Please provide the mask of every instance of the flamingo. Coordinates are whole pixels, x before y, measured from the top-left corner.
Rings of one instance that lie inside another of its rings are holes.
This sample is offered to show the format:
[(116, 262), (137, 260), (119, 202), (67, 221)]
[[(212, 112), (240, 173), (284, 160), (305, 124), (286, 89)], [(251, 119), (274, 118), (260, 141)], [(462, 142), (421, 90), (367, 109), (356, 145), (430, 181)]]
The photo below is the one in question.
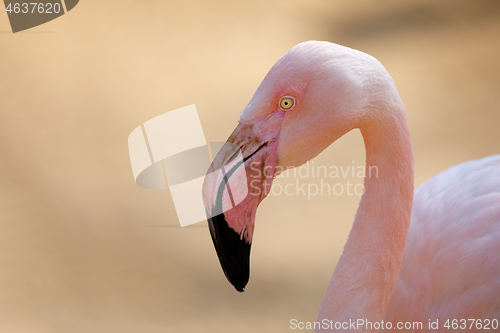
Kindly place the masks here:
[[(368, 54), (329, 42), (309, 41), (293, 46), (270, 70), (241, 114), (239, 124), (212, 162), (209, 173), (229, 165), (236, 155), (233, 147), (238, 147), (242, 155), (241, 161), (217, 179), (205, 180), (203, 191), (210, 233), (225, 275), (237, 291), (243, 291), (249, 279), (249, 258), (257, 206), (269, 192), (273, 179), (280, 171), (304, 164), (350, 130), (358, 128), (363, 136), (366, 152), (366, 169), (377, 167), (378, 177), (364, 177), (365, 188), (346, 244), (329, 283), (319, 309), (317, 322), (342, 322), (361, 319), (371, 322), (423, 322), (422, 331), (429, 331), (428, 323), (440, 320), (439, 330), (450, 331), (442, 327), (446, 320), (500, 319), (500, 155), (466, 162), (444, 171), (427, 181), (414, 191), (413, 148), (405, 109), (392, 79), (380, 62)], [(230, 209), (231, 196), (249, 188), (244, 200)], [(244, 165), (247, 177), (231, 181), (235, 169)], [(357, 331), (378, 331), (371, 327), (358, 327)], [(319, 331), (336, 330), (332, 327), (314, 327)], [(342, 331), (355, 331), (351, 327), (342, 327)], [(467, 331), (473, 331), (477, 327), (470, 327), (467, 322)]]

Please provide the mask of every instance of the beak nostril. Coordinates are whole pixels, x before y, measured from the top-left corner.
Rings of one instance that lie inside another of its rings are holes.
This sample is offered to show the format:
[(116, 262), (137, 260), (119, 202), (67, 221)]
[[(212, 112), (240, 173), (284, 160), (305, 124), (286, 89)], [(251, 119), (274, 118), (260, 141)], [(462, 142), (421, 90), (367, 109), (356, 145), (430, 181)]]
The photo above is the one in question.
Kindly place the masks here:
[(262, 148), (267, 145), (267, 142), (264, 142), (263, 144), (258, 147), (255, 151), (243, 159), (244, 163), (245, 162), (253, 156)]

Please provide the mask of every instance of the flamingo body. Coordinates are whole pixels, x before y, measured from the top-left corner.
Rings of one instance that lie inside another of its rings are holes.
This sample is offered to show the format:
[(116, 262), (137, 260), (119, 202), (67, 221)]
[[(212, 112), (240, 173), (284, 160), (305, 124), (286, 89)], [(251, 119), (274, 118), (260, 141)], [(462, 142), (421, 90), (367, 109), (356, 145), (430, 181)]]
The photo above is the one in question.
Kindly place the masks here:
[(424, 321), (439, 319), (442, 323), (449, 319), (498, 319), (500, 315), (500, 155), (494, 155), (486, 158), (465, 162), (445, 170), (422, 184), (415, 192), (411, 223), (406, 243), (402, 266), (385, 318), (389, 321)]

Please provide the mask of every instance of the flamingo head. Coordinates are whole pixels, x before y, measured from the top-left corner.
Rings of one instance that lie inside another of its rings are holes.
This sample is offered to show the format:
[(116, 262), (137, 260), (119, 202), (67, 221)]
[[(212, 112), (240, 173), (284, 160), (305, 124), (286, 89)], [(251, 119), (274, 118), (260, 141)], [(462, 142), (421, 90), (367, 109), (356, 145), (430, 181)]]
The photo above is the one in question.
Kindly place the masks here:
[(206, 177), (203, 190), (204, 203), (207, 211), (209, 228), (222, 268), (228, 280), (241, 293), (249, 280), (249, 258), (257, 207), (270, 191), (273, 180), (277, 173), (286, 169), (299, 166), (316, 156), (334, 141), (352, 129), (359, 126), (365, 115), (366, 94), (362, 92), (366, 82), (366, 73), (362, 73), (367, 62), (377, 61), (364, 53), (326, 42), (309, 41), (295, 46), (273, 66), (243, 111), (238, 125), (214, 159)]

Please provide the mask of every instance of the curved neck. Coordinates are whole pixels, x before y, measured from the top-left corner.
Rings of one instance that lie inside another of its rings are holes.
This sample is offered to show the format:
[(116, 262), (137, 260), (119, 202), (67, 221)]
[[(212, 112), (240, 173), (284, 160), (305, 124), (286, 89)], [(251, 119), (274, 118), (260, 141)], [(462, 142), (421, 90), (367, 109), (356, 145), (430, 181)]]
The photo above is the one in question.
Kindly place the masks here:
[[(352, 320), (363, 319), (373, 322), (380, 322), (383, 318), (399, 273), (405, 246), (406, 237), (410, 223), (414, 188), (413, 169), (413, 152), (406, 114), (402, 102), (399, 100), (390, 107), (384, 106), (383, 110), (374, 110), (375, 117), (364, 122), (360, 127), (365, 143), (366, 159), (365, 192), (362, 197), (350, 234), (327, 289), (318, 313), (318, 321), (325, 319), (342, 322)], [(363, 332), (365, 327), (361, 328), (355, 332)]]

